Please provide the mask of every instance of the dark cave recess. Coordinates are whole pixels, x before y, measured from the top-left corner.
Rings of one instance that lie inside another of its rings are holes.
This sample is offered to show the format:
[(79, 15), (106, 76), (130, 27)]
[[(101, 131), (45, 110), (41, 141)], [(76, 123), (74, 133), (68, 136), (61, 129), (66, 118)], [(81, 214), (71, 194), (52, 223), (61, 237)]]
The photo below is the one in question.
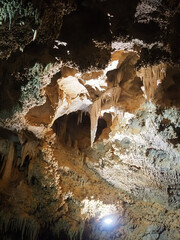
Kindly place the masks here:
[[(74, 112), (67, 115), (63, 115), (63, 116), (55, 120), (55, 121), (52, 127), (53, 130), (56, 134), (60, 142), (68, 145), (71, 147), (77, 146), (79, 149), (83, 149), (89, 147), (90, 145), (90, 117), (89, 113), (84, 113), (80, 111), (76, 112)], [(99, 118), (98, 123), (98, 124), (96, 135), (96, 139), (94, 140), (98, 140), (98, 139), (102, 133), (103, 129), (104, 129), (111, 124), (111, 115), (105, 113), (103, 117)]]

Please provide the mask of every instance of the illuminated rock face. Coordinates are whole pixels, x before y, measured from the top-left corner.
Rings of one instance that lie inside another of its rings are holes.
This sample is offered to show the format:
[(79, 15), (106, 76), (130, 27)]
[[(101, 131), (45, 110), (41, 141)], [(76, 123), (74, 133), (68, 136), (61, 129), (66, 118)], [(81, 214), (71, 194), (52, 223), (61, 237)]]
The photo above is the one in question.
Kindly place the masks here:
[(122, 2), (118, 0), (72, 1), (15, 1), (0, 1), (0, 29), (2, 37), (0, 41), (0, 84), (1, 88), (0, 97), (0, 238), (12, 240), (20, 239), (37, 240), (45, 239), (100, 240), (120, 239), (139, 240), (180, 240), (180, 111), (179, 26), (180, 11), (178, 1), (130, 1)]

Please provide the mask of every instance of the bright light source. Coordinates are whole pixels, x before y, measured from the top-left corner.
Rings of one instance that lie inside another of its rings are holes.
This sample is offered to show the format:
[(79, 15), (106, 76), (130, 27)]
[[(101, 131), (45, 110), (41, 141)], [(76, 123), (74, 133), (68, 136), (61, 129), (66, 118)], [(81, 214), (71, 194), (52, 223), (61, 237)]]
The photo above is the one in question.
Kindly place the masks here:
[(105, 218), (103, 221), (104, 223), (108, 225), (112, 224), (113, 220), (110, 218)]

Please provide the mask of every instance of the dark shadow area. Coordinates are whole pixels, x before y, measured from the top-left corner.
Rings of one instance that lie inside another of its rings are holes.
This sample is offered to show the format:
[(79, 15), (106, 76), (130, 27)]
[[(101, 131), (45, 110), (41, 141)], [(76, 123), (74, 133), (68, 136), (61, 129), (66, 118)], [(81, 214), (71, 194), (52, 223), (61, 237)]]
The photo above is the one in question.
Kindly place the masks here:
[(145, 42), (147, 43), (151, 43), (159, 40), (159, 33), (161, 32), (158, 24), (152, 21), (151, 20), (148, 24), (142, 23), (133, 23), (131, 33), (134, 39), (135, 38), (141, 39)]
[(167, 70), (167, 74), (166, 77), (162, 82), (160, 85), (158, 85), (155, 95), (155, 102), (161, 106), (164, 107), (172, 107), (174, 106), (178, 108), (180, 107), (180, 70), (177, 68), (170, 68)]
[(111, 23), (111, 29), (113, 36), (118, 37), (126, 37), (131, 34), (130, 32), (134, 22), (134, 16), (136, 9), (138, 1), (139, 0), (128, 0), (124, 1), (114, 0), (108, 0), (110, 1), (106, 1), (102, 2), (102, 6), (104, 10), (104, 12), (108, 13), (112, 16), (113, 16), (110, 21)]
[(58, 138), (61, 143), (69, 145), (71, 147), (75, 147), (84, 148), (90, 146), (90, 118), (89, 113), (84, 113), (80, 111), (76, 112), (73, 112), (68, 115), (64, 115), (56, 120), (53, 125), (52, 127)]
[(15, 142), (19, 142), (19, 138), (17, 134), (16, 133), (4, 128), (0, 127), (0, 138), (4, 138), (3, 139), (9, 140), (15, 143)]
[[(172, 53), (172, 57), (171, 57), (173, 62), (178, 63), (176, 62), (180, 63), (180, 13), (178, 10), (174, 16), (170, 18), (170, 23), (167, 30), (167, 42), (168, 42)], [(173, 2), (177, 2), (179, 1), (175, 1)]]
[(109, 23), (107, 15), (103, 12), (99, 6), (96, 1), (78, 1), (78, 7), (76, 11), (68, 15), (63, 18), (63, 23), (61, 31), (60, 40), (67, 43), (67, 50), (69, 50), (69, 58), (78, 65), (81, 69), (85, 69), (91, 66), (101, 68), (105, 66), (108, 62), (110, 58), (110, 51), (106, 48), (100, 48), (95, 46), (93, 40), (97, 40), (99, 42), (104, 42), (108, 45), (111, 41), (111, 35), (109, 29)]
[(97, 129), (95, 141), (98, 139), (101, 134), (104, 128), (105, 129), (107, 127), (107, 123), (106, 122), (103, 118), (99, 118), (98, 121), (98, 128)]
[(142, 48), (141, 50), (140, 59), (138, 60), (136, 66), (138, 70), (141, 66), (143, 66), (152, 65), (160, 63), (161, 61), (165, 61), (163, 62), (169, 61), (170, 57), (170, 53), (162, 49), (155, 45), (150, 49), (146, 48)]
[(28, 168), (30, 161), (29, 155), (28, 154), (25, 158), (22, 168)]
[(5, 166), (4, 156), (1, 154), (0, 155), (0, 180), (2, 177), (4, 172)]
[(70, 240), (70, 239), (65, 232), (60, 232), (60, 236), (59, 237), (55, 236), (54, 235), (50, 230), (49, 228), (45, 228), (41, 230), (40, 231), (39, 235), (38, 240), (61, 240), (59, 239), (64, 240)]
[[(65, 144), (71, 147), (77, 147), (82, 150), (90, 146), (90, 117), (89, 113), (84, 113), (80, 111), (76, 112), (73, 112), (68, 115), (64, 115), (56, 120), (53, 125), (52, 128), (53, 130), (56, 134), (59, 141), (63, 144)], [(104, 114), (103, 118), (99, 118), (98, 123), (98, 125), (96, 135), (96, 140), (99, 138), (102, 133), (103, 129), (104, 129), (108, 126), (109, 128), (109, 123), (111, 126), (111, 120), (110, 114)]]
[[(35, 239), (38, 240), (70, 240), (70, 236), (69, 238), (66, 233), (62, 232), (60, 233), (60, 237), (54, 236), (50, 229), (48, 227), (43, 229), (41, 229), (39, 234), (37, 238)], [(18, 230), (14, 231), (11, 231), (9, 230), (3, 234), (0, 234), (0, 239), (3, 240), (18, 240), (25, 239), (30, 240), (30, 239), (26, 234), (26, 232), (23, 237), (22, 239), (22, 232)]]
[(21, 240), (22, 239), (22, 235), (21, 231), (16, 230), (18, 231), (12, 231), (8, 230), (7, 232), (4, 232), (4, 234), (0, 234), (0, 239), (3, 240), (8, 240), (6, 239), (11, 240)]

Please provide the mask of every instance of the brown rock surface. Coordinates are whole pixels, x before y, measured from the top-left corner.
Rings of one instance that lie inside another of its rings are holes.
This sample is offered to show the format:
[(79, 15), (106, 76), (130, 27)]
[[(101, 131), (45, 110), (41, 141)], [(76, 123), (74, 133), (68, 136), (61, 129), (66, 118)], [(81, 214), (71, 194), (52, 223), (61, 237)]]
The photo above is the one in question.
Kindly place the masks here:
[(13, 1), (0, 0), (0, 149), (0, 239), (5, 240), (51, 240), (180, 240), (180, 82), (179, 56), (180, 50), (179, 28), (180, 18), (180, 6), (178, 1), (129, 0), (125, 1), (113, 0), (43, 0)]

